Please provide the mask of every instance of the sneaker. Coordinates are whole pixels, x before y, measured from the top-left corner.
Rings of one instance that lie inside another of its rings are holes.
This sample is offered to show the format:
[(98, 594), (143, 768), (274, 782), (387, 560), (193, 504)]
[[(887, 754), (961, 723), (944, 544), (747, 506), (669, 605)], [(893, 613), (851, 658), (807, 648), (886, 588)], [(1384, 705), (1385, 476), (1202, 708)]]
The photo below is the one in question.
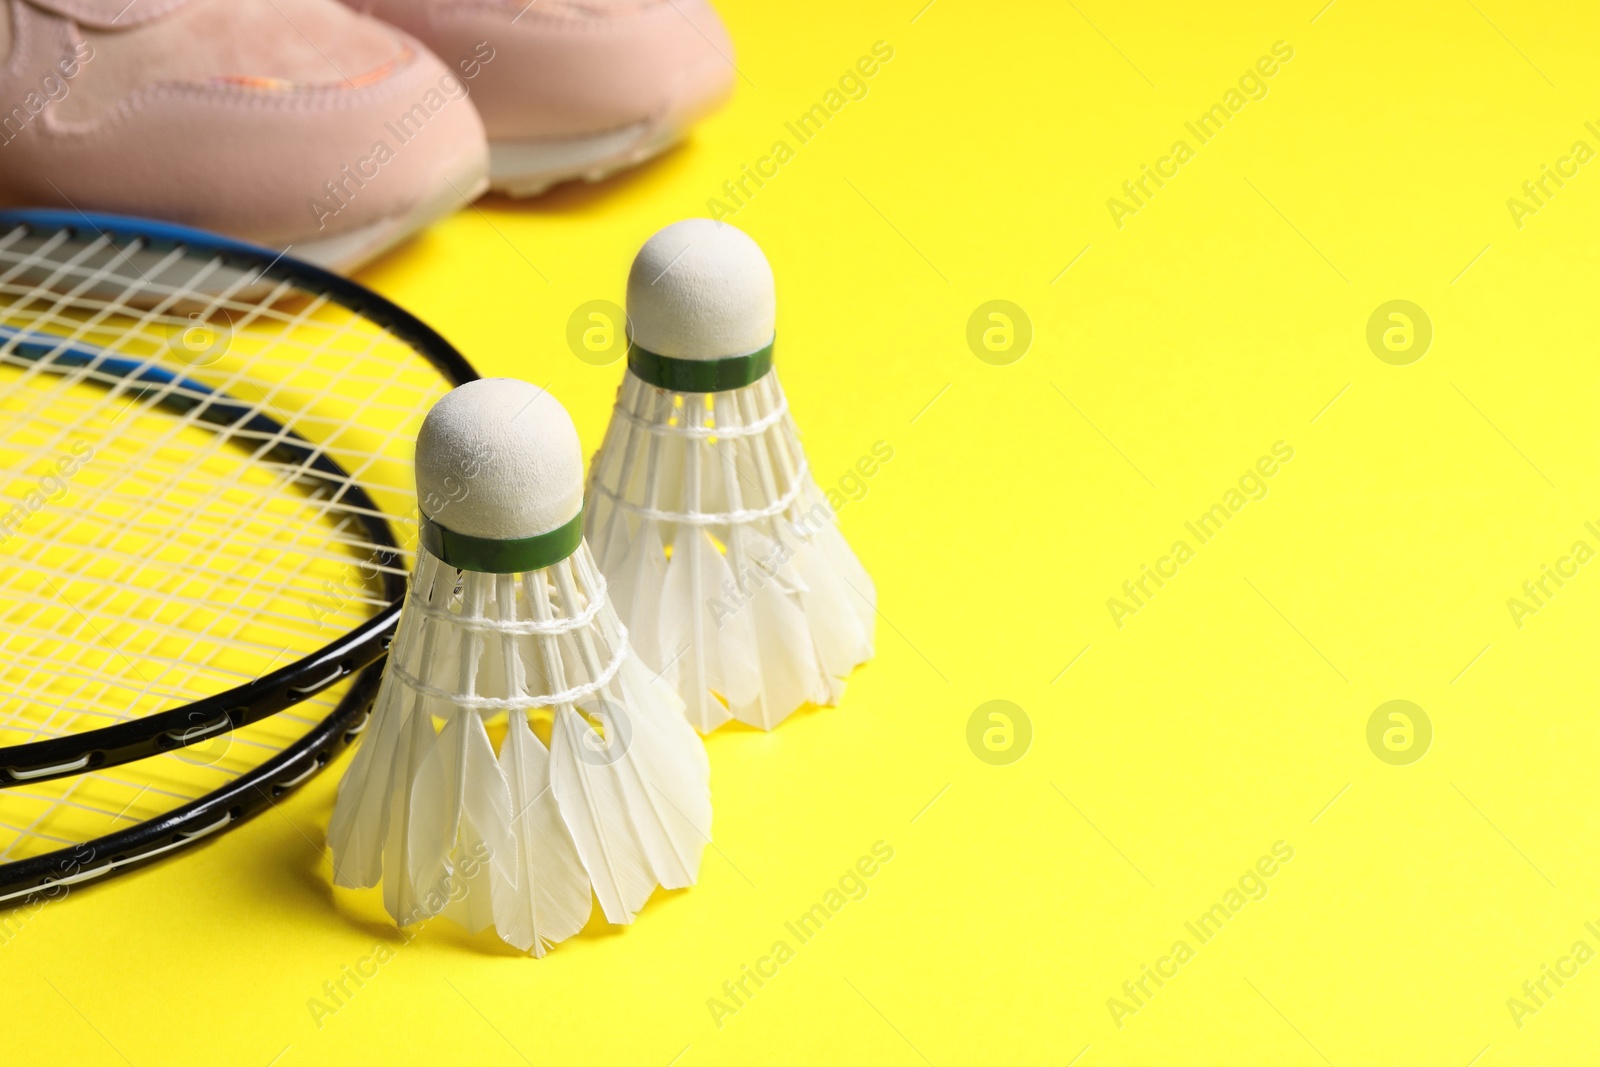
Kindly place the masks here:
[(557, 183), (579, 177), (593, 182), (654, 156), (680, 140), (694, 123), (718, 108), (732, 93), (735, 75), (731, 41), (717, 13), (703, 0), (344, 0), (409, 32), (445, 58), (471, 56), (479, 63), (464, 74), (489, 135), (491, 185), (496, 191), (519, 197), (534, 195)]
[(488, 183), (485, 132), (458, 73), (405, 34), (327, 0), (10, 0), (0, 8), (0, 104), (0, 206), (69, 208), (134, 215), (183, 223), (277, 248), (332, 270), (350, 271), (481, 193)]

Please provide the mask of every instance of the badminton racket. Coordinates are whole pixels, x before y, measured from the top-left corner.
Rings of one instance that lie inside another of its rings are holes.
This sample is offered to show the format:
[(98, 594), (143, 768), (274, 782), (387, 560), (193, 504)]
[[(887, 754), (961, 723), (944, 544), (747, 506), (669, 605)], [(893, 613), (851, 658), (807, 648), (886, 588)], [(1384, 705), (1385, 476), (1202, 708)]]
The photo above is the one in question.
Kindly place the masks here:
[(270, 251), (172, 225), (71, 212), (0, 212), (0, 756), (0, 902), (14, 901), (134, 866), (227, 829), (308, 778), (359, 731), (377, 685), (373, 671), (393, 633), (416, 538), (411, 452), (420, 419), (442, 394), (477, 375), (450, 345), (415, 317), (352, 282)]

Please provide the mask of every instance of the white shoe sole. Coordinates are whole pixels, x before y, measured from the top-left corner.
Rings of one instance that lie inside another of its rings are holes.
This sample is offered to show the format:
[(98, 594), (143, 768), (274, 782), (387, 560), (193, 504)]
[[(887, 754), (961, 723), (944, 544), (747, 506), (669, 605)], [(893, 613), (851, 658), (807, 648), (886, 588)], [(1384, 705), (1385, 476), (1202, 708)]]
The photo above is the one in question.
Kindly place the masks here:
[(286, 249), (289, 255), (340, 274), (350, 274), (428, 226), (466, 206), (489, 189), (490, 179), (484, 175), (481, 166), (473, 166), (470, 170), (447, 181), (430, 197), (403, 214), (380, 219), (354, 230), (327, 237), (295, 242)]
[(678, 127), (660, 127), (649, 120), (602, 134), (566, 139), (490, 142), (490, 187), (496, 192), (515, 198), (534, 197), (559, 183), (579, 179), (597, 182), (659, 154), (679, 141), (686, 131)]

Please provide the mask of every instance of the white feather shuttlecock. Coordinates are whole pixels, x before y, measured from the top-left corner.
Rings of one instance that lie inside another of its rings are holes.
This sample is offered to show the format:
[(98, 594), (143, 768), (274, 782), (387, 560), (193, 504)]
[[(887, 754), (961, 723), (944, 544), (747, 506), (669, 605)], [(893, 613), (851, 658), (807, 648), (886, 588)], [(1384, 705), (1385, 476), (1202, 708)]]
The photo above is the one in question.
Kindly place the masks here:
[[(609, 922), (629, 923), (658, 885), (676, 889), (694, 883), (711, 822), (707, 757), (672, 688), (641, 665), (609, 600), (605, 581), (581, 537), (582, 459), (578, 435), (565, 409), (548, 393), (520, 380), (502, 379), (468, 383), (443, 398), (425, 419), (416, 445), (421, 527), (417, 564), (366, 734), (340, 788), (328, 834), (337, 884), (361, 888), (383, 883), (385, 907), (401, 926), (443, 913), (475, 933), (492, 924), (502, 939), (537, 956), (584, 927), (596, 897)], [(497, 756), (487, 727), (506, 730)], [(535, 732), (548, 726), (548, 746)]]
[(835, 525), (833, 513), (812, 477), (772, 361), (775, 316), (773, 272), (757, 243), (730, 224), (691, 218), (664, 228), (645, 244), (633, 263), (628, 285), (629, 360), (608, 431), (590, 472), (586, 532), (642, 660), (668, 678), (686, 703), (689, 720), (704, 733), (733, 718), (769, 730), (804, 704), (836, 704), (851, 671), (874, 655), (875, 587)]

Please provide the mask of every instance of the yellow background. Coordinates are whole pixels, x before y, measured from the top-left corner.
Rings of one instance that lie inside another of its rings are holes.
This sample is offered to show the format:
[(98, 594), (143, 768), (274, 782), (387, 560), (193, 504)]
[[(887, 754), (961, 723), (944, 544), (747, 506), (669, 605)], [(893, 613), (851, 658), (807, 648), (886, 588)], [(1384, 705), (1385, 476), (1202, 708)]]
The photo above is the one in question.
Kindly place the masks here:
[[(585, 300), (621, 300), (630, 256), (658, 226), (695, 214), (880, 39), (895, 58), (731, 220), (763, 243), (779, 278), (780, 367), (820, 482), (833, 486), (880, 440), (895, 450), (840, 521), (880, 587), (878, 658), (856, 674), (842, 707), (799, 715), (773, 734), (727, 728), (710, 738), (717, 839), (693, 891), (658, 894), (633, 928), (596, 927), (536, 962), (435, 923), (403, 946), (372, 894), (333, 892), (323, 840), (342, 760), (277, 809), (181, 858), (81, 891), (36, 913), (0, 951), (7, 1062), (507, 1064), (1002, 1063), (1549, 1064), (1596, 1056), (1600, 963), (1590, 962), (1519, 1028), (1505, 1003), (1600, 920), (1593, 639), (1600, 625), (1600, 565), (1588, 565), (1518, 629), (1505, 603), (1600, 518), (1593, 351), (1600, 163), (1590, 163), (1519, 229), (1505, 203), (1600, 120), (1595, 14), (1501, 0), (1194, 5), (901, 3), (773, 5), (723, 0), (743, 75), (735, 100), (680, 149), (637, 172), (521, 204), (490, 200), (445, 222), (362, 275), (450, 337), (484, 371), (549, 384), (597, 447), (621, 369), (580, 362), (564, 342), (568, 315)], [(1254, 501), (1119, 630), (1105, 604), (1280, 439), (1296, 451)], [(879, 840), (895, 852), (854, 901), (720, 1029), (706, 1005)], [(1390, 699), (1414, 700), (1434, 724), (1432, 749), (1409, 767), (1381, 763), (1365, 742), (1368, 716)], [(994, 367), (968, 349), (967, 317), (991, 298), (1025, 308), (1036, 336), (1020, 362)], [(1411, 366), (1382, 363), (1364, 341), (1372, 310), (1399, 297), (1425, 308), (1436, 335)], [(993, 767), (968, 750), (967, 719), (992, 698), (1024, 708), (1035, 736), (1021, 761)], [(1183, 130), (1280, 39), (1295, 55), (1208, 145)], [(1295, 854), (1208, 945), (1184, 929), (1279, 840)], [(1182, 137), (1197, 155), (1120, 229), (1105, 202)], [(1197, 954), (1119, 1029), (1106, 1003), (1182, 937)], [(306, 1002), (381, 944), (395, 956), (319, 1029)]]

